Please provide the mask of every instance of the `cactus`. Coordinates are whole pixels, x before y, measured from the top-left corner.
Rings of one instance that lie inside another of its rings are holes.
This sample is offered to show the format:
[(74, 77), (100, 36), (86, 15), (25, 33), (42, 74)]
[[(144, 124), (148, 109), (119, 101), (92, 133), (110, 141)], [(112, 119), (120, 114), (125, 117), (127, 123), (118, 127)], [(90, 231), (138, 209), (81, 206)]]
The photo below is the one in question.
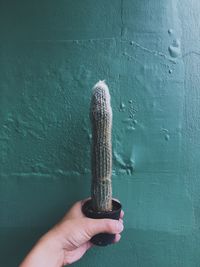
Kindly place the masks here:
[(91, 102), (90, 112), (90, 116), (92, 127), (92, 148), (91, 163), (92, 175), (91, 192), (92, 204), (93, 210), (98, 211), (112, 211), (112, 183), (111, 179), (112, 171), (112, 145), (111, 141), (112, 119), (112, 111), (110, 103), (110, 96), (108, 88), (104, 81), (99, 81), (94, 87)]

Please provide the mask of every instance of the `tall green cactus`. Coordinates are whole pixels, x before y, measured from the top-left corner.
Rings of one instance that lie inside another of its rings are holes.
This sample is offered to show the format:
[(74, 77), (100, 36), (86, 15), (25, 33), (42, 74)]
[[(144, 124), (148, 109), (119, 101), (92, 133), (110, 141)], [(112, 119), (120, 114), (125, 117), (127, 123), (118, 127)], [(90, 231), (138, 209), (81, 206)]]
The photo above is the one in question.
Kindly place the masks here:
[(112, 111), (110, 103), (110, 96), (108, 88), (104, 81), (99, 81), (94, 87), (91, 102), (90, 113), (90, 117), (92, 125), (92, 153), (91, 157), (92, 169), (92, 175), (91, 194), (93, 209), (96, 211), (108, 211), (112, 210), (112, 183), (111, 179), (112, 173), (112, 144), (111, 140), (112, 120)]

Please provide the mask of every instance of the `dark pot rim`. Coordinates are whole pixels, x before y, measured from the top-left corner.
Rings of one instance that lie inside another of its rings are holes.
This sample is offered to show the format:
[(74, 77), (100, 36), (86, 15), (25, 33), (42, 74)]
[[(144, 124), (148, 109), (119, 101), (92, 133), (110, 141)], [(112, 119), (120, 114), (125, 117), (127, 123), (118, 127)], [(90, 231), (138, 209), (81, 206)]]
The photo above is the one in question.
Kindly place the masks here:
[[(110, 219), (119, 220), (122, 207), (121, 203), (113, 199), (112, 198), (113, 209), (110, 211), (94, 211), (92, 208), (92, 200), (90, 199), (84, 203), (82, 207), (82, 211), (85, 216), (89, 218), (96, 219), (103, 219), (107, 218)], [(91, 238), (91, 242), (96, 245), (101, 246), (105, 246), (113, 243), (115, 238), (115, 234), (105, 233), (100, 233), (96, 235), (95, 235)]]
[(122, 204), (117, 201), (113, 199), (112, 200), (112, 210), (110, 211), (96, 211), (92, 209), (92, 199), (89, 199), (83, 204), (82, 209), (83, 213), (88, 217), (93, 218), (109, 218), (118, 219), (120, 214), (121, 208), (122, 210)]

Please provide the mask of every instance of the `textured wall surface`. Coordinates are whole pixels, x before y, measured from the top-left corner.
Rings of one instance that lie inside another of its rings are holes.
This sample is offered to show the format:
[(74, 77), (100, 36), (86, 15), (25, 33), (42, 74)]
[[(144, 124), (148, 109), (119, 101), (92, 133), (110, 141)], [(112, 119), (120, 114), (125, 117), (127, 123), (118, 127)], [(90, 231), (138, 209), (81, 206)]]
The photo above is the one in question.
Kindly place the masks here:
[(13, 1), (0, 1), (0, 198), (0, 267), (16, 267), (39, 236), (60, 219), (70, 205), (75, 201), (88, 196), (90, 189), (90, 148), (91, 134), (89, 116), (89, 106), (92, 86), (100, 79), (106, 79), (109, 86), (112, 99), (113, 117), (113, 192), (122, 202), (125, 213), (125, 229), (120, 243), (106, 248), (95, 248), (89, 251), (85, 257), (72, 266), (97, 267), (123, 266), (148, 267), (200, 267), (200, 181), (199, 177), (200, 159), (200, 37), (200, 2), (196, 0), (103, 0), (99, 1), (87, 0), (73, 0)]

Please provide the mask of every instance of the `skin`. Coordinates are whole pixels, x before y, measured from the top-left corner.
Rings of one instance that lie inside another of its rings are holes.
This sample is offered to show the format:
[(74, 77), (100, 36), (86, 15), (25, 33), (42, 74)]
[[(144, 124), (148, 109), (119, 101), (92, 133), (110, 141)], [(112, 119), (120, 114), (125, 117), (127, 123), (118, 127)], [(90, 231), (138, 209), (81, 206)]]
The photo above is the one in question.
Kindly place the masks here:
[(59, 267), (63, 266), (68, 265), (78, 260), (85, 254), (87, 250), (94, 246), (89, 240), (96, 234), (103, 232), (117, 234), (114, 243), (119, 241), (121, 236), (120, 234), (123, 230), (123, 220), (122, 220), (124, 213), (122, 210), (119, 220), (103, 219), (92, 219), (85, 217), (81, 210), (82, 206), (87, 199), (85, 199), (74, 204), (61, 221), (57, 224), (49, 231), (39, 239), (39, 240), (33, 248), (29, 253), (19, 267), (33, 267), (37, 266), (44, 267)]

